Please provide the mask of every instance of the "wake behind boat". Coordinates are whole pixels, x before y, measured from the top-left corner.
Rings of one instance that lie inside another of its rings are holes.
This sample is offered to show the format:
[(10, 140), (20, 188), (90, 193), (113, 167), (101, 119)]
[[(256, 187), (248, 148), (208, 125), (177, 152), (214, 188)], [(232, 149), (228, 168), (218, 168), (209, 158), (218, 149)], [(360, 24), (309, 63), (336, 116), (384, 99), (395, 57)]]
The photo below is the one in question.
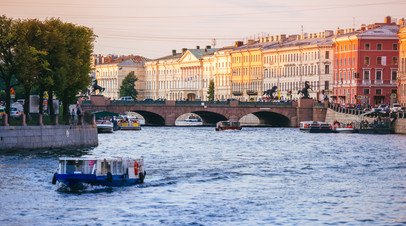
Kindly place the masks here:
[(58, 181), (69, 187), (76, 188), (83, 187), (85, 184), (107, 186), (128, 186), (143, 183), (146, 173), (144, 169), (144, 164), (143, 159), (121, 158), (118, 157), (114, 158), (98, 158), (92, 157), (72, 158), (67, 157), (59, 159), (59, 164), (58, 171), (53, 175), (52, 184), (54, 184)]

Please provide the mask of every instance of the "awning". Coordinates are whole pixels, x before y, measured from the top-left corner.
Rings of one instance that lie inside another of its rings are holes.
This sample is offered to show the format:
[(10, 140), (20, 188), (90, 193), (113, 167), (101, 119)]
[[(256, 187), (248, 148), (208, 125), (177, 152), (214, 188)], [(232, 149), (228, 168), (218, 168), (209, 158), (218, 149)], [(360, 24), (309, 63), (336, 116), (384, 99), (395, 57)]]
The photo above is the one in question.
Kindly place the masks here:
[(94, 114), (96, 118), (111, 117), (115, 116), (119, 116), (119, 114), (117, 113), (106, 111), (100, 111), (92, 113)]

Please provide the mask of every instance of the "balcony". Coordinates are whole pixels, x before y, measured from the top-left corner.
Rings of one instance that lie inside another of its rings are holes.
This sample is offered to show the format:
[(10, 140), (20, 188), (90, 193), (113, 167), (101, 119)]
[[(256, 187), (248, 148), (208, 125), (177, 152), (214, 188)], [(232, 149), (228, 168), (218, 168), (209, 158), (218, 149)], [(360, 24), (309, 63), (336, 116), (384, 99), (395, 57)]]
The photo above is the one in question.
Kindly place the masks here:
[(375, 80), (375, 84), (383, 85), (381, 84), (383, 84), (383, 80)]
[(244, 94), (240, 91), (234, 91), (231, 93), (235, 96), (241, 96)]
[(362, 80), (362, 84), (365, 85), (371, 85), (371, 80)]
[(259, 93), (257, 91), (249, 90), (247, 91), (247, 95), (256, 95)]

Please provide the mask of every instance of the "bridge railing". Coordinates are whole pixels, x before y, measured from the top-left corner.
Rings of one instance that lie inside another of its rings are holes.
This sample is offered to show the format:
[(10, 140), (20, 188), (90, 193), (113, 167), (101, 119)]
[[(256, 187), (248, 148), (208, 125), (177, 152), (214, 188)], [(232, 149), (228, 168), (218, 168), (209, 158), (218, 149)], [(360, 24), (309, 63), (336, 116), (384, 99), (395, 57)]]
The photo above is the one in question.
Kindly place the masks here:
[(182, 106), (229, 106), (230, 104), (230, 102), (228, 101), (177, 101), (176, 100), (175, 105)]
[(111, 100), (110, 103), (110, 105), (165, 105), (166, 103), (166, 101), (165, 100), (147, 101), (133, 101), (115, 100)]
[(239, 102), (239, 106), (274, 106), (287, 107), (291, 107), (292, 105), (292, 103), (290, 102)]

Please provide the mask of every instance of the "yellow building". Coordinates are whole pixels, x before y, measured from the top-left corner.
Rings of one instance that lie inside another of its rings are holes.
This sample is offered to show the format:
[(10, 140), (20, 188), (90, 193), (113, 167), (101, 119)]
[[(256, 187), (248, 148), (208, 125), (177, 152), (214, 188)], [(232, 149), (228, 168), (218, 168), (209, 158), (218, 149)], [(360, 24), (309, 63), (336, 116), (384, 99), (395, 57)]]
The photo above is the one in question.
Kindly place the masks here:
[(266, 44), (261, 42), (254, 42), (253, 40), (249, 40), (246, 46), (241, 42), (236, 42), (235, 48), (231, 52), (231, 87), (233, 98), (245, 101), (252, 99), (257, 100), (259, 96), (261, 96), (263, 91), (262, 86), (263, 79), (262, 76), (263, 65), (262, 62), (262, 47)]
[(104, 61), (96, 63), (94, 67), (95, 74), (95, 78), (97, 81), (99, 86), (106, 88), (102, 94), (106, 97), (111, 99), (116, 100), (120, 98), (120, 94), (119, 90), (123, 80), (130, 72), (134, 72), (134, 73), (138, 80), (135, 84), (135, 88), (138, 92), (137, 99), (143, 99), (145, 95), (145, 74), (144, 63), (149, 59), (139, 56), (128, 56), (115, 59), (106, 63)]
[(404, 107), (406, 107), (406, 26), (404, 23), (404, 19), (400, 19), (399, 23), (401, 27), (398, 34), (399, 38), (399, 72), (397, 80), (398, 86), (398, 102)]

